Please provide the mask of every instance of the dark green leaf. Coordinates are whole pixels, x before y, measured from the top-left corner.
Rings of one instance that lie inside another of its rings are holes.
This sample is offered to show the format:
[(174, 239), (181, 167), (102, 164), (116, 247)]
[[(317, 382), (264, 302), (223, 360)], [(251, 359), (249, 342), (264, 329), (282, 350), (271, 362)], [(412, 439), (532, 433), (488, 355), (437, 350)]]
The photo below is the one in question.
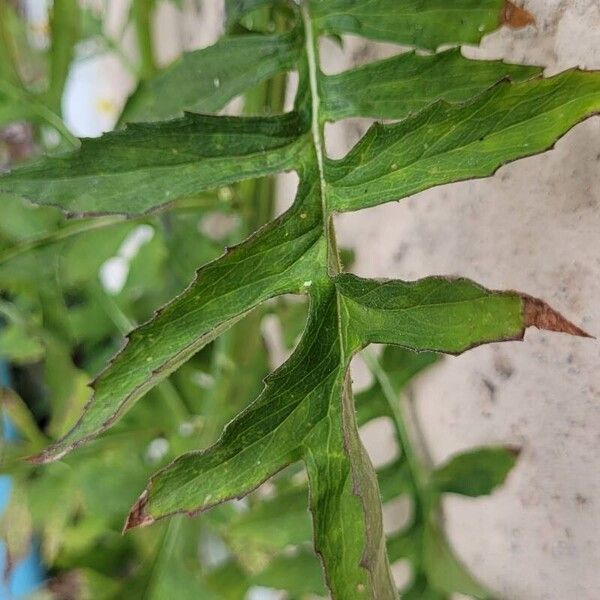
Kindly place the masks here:
[(322, 77), (323, 109), (325, 118), (332, 121), (350, 117), (369, 117), (391, 119), (401, 119), (428, 106), (436, 101), (443, 100), (450, 103), (460, 103), (471, 99), (505, 78), (517, 81), (530, 79), (541, 74), (542, 68), (507, 64), (501, 61), (475, 61), (462, 57), (461, 50), (457, 48), (431, 55), (420, 55), (413, 52), (402, 54), (334, 75)]
[(229, 100), (279, 72), (293, 68), (299, 53), (299, 37), (296, 31), (283, 35), (272, 36), (248, 35), (224, 38), (211, 47), (187, 53), (152, 79), (141, 82), (138, 88), (128, 101), (120, 118), (120, 122), (157, 120), (180, 116), (184, 110), (211, 113), (220, 110)]
[(183, 118), (159, 124), (135, 124), (122, 131), (110, 133), (96, 139), (84, 139), (80, 149), (63, 157), (47, 158), (34, 165), (15, 170), (0, 180), (0, 189), (29, 198), (39, 203), (56, 205), (71, 213), (142, 213), (182, 198), (193, 196), (200, 191), (226, 185), (240, 180), (294, 168), (298, 165), (299, 155), (306, 143), (302, 137), (303, 127), (300, 118), (294, 113), (272, 118), (245, 118), (204, 116), (189, 113)]
[(324, 33), (335, 34), (351, 33), (374, 39), (395, 42), (434, 50), (440, 45), (446, 43), (476, 43), (487, 33), (497, 28), (500, 24), (504, 0), (455, 0), (450, 3), (446, 0), (403, 0), (401, 4), (396, 0), (371, 0), (360, 2), (353, 0), (310, 0), (310, 5), (316, 27)]

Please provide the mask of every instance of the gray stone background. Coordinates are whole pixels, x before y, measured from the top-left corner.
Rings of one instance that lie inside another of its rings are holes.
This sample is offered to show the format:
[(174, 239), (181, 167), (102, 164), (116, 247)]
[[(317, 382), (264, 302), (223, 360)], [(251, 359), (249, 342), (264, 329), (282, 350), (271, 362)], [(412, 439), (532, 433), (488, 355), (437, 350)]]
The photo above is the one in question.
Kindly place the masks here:
[[(478, 499), (447, 498), (445, 505), (448, 535), (461, 558), (483, 582), (507, 600), (600, 600), (600, 342), (530, 330), (524, 343), (506, 343), (479, 348), (457, 358), (448, 358), (419, 378), (410, 391), (430, 454), (436, 463), (458, 451), (490, 443), (510, 443), (523, 447), (520, 459), (505, 486), (489, 497)], [(444, 186), (417, 195), (409, 199), (336, 218), (341, 243), (357, 250), (354, 271), (363, 276), (412, 279), (432, 274), (462, 274), (494, 289), (517, 289), (542, 298), (594, 335), (600, 334), (600, 116), (574, 127), (549, 153), (506, 165), (493, 178)], [(525, 0), (520, 4), (535, 15), (537, 26), (518, 31), (502, 30), (487, 37), (479, 49), (464, 48), (466, 56), (544, 65), (548, 75), (573, 67), (600, 69), (600, 0)], [(114, 57), (85, 62), (72, 78), (66, 98), (67, 115), (75, 132), (93, 134), (109, 128), (133, 83)], [(155, 26), (162, 61), (168, 62), (183, 50), (211, 44), (221, 32), (222, 0), (187, 1), (184, 16), (163, 1)], [(397, 52), (399, 48), (348, 37), (344, 53), (332, 43), (323, 42), (322, 58), (325, 71), (332, 72)], [(332, 156), (342, 156), (364, 131), (368, 122), (351, 120), (327, 128), (327, 147)], [(364, 439), (375, 462), (383, 460), (391, 452), (390, 429), (381, 423), (365, 432)], [(282, 207), (293, 197), (294, 176), (282, 178), (280, 189)], [(102, 111), (81, 116), (84, 96), (101, 101)], [(388, 527), (401, 516), (397, 506), (385, 510)], [(118, 23), (123, 2), (113, 2), (113, 21)], [(356, 380), (364, 385), (365, 371), (357, 365)]]

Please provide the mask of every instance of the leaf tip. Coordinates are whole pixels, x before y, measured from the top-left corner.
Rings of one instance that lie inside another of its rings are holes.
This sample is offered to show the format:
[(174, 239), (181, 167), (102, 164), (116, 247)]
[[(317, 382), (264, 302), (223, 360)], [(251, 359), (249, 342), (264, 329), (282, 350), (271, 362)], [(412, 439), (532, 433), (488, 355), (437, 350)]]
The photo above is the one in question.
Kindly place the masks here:
[(122, 533), (125, 533), (129, 530), (138, 527), (144, 527), (152, 524), (156, 520), (145, 511), (148, 503), (148, 492), (146, 489), (139, 497), (131, 509), (124, 525)]
[(501, 17), (501, 23), (511, 28), (517, 29), (536, 24), (535, 17), (530, 12), (516, 5), (509, 0), (507, 0), (502, 8)]
[(565, 333), (579, 337), (594, 338), (592, 336), (568, 320), (545, 302), (539, 299), (526, 295), (522, 295), (523, 305), (523, 316), (525, 328), (534, 327), (543, 330)]
[(519, 446), (513, 445), (506, 445), (505, 448), (506, 452), (511, 455), (514, 459), (516, 461), (519, 457), (523, 449)]

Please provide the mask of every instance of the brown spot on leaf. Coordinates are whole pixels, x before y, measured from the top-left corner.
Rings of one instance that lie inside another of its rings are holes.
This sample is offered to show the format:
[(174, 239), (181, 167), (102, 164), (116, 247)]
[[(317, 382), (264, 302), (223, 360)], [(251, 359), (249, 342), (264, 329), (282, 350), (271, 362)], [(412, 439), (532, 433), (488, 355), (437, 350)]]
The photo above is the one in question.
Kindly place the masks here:
[(505, 448), (516, 460), (520, 455), (521, 453), (521, 448), (518, 446), (510, 445), (506, 445)]
[(130, 511), (124, 526), (123, 529), (123, 533), (124, 533), (133, 528), (138, 527), (142, 527), (150, 525), (156, 520), (153, 517), (145, 512), (148, 500), (148, 493), (146, 489), (140, 496)]
[(501, 20), (502, 24), (515, 29), (526, 27), (526, 26), (535, 24), (535, 18), (531, 13), (508, 0), (505, 3), (501, 13)]
[(525, 327), (534, 327), (543, 330), (566, 333), (572, 335), (582, 337), (593, 337), (586, 332), (569, 321), (558, 312), (541, 300), (527, 295), (522, 295), (524, 305), (523, 312), (524, 323)]

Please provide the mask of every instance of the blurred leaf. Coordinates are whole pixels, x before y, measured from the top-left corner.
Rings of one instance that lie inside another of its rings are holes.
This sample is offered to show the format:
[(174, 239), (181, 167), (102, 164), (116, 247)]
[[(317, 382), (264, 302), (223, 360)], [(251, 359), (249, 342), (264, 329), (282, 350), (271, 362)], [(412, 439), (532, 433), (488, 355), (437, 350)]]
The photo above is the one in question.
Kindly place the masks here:
[(0, 408), (8, 418), (17, 431), (19, 435), (23, 437), (35, 447), (43, 447), (47, 442), (46, 438), (39, 428), (30, 410), (20, 397), (13, 391), (7, 388), (0, 388)]
[(317, 557), (312, 551), (303, 549), (289, 556), (280, 556), (276, 558), (262, 571), (252, 576), (251, 580), (254, 585), (262, 586), (279, 590), (285, 590), (290, 597), (298, 596), (302, 598), (306, 595), (326, 596), (326, 592), (323, 580), (323, 573)]
[(31, 550), (32, 546), (33, 526), (26, 502), (26, 493), (21, 483), (11, 485), (9, 500), (0, 517), (0, 538), (5, 545), (6, 555), (6, 560), (4, 564), (5, 572), (0, 574), (4, 581), (16, 564), (22, 560)]
[(252, 572), (263, 572), (273, 557), (290, 547), (308, 542), (311, 538), (312, 529), (308, 507), (308, 499), (306, 486), (288, 489), (271, 499), (257, 501), (247, 511), (241, 512), (226, 522), (221, 532), (242, 565)]
[(489, 494), (497, 487), (503, 484), (508, 474), (515, 464), (518, 457), (518, 450), (508, 447), (486, 447), (469, 451), (456, 455), (443, 465), (434, 471), (432, 478), (432, 483), (439, 492), (455, 493), (474, 497)]
[(138, 88), (128, 101), (120, 119), (121, 123), (135, 121), (148, 121), (176, 117), (189, 110), (204, 113), (211, 113), (220, 110), (229, 100), (278, 73), (293, 68), (299, 52), (299, 39), (296, 32), (283, 35), (266, 36), (260, 35), (248, 35), (223, 38), (213, 46), (187, 53), (171, 65), (149, 80), (141, 82)]
[(29, 332), (24, 324), (11, 323), (3, 327), (0, 331), (0, 356), (17, 364), (26, 364), (39, 361), (44, 356), (45, 352), (44, 347), (40, 340)]

